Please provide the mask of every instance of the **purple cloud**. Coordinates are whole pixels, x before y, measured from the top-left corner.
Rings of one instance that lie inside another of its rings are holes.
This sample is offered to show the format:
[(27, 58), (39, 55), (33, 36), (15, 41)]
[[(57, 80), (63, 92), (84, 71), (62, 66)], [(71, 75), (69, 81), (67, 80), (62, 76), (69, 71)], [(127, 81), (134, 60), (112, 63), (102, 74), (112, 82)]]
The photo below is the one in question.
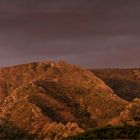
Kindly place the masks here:
[(21, 1), (15, 0), (12, 1), (8, 0), (0, 0), (0, 65), (4, 66), (22, 63), (26, 63), (31, 61), (52, 60), (56, 60), (63, 59), (71, 63), (79, 64), (85, 67), (97, 68), (112, 67), (139, 67), (140, 51), (140, 43), (139, 39), (140, 35), (140, 27), (139, 29), (140, 21), (140, 2), (137, 0), (132, 1), (130, 0), (108, 0), (104, 1), (100, 0), (70, 0), (72, 1), (64, 0), (19, 0)]

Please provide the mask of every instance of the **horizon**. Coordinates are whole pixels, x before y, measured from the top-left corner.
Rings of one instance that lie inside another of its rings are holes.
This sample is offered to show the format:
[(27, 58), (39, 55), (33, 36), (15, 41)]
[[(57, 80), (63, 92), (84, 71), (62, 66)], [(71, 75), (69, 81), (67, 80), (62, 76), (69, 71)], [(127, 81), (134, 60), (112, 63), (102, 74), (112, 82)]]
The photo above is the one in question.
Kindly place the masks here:
[(80, 66), (82, 68), (89, 70), (101, 70), (116, 69), (123, 69), (121, 70), (125, 69), (123, 70), (128, 69), (140, 69), (140, 67), (112, 67), (98, 68), (90, 68), (86, 67), (88, 68), (82, 66), (78, 64), (68, 63), (67, 61), (63, 60), (55, 60), (57, 61), (49, 60), (42, 60), (40, 61), (29, 61), (26, 63), (13, 64), (5, 66), (0, 66), (0, 69), (7, 68), (9, 68), (19, 66), (26, 65), (34, 63), (38, 63), (49, 62), (54, 62), (55, 63), (63, 61), (68, 64), (77, 65), (75, 66)]
[(5, 67), (39, 61), (49, 60), (54, 61), (64, 60), (68, 63), (79, 65), (85, 68), (103, 69), (114, 68), (119, 68), (123, 69), (132, 68), (140, 68), (139, 59), (140, 61), (140, 31), (139, 27), (140, 23), (140, 1), (136, 0), (108, 0), (104, 1), (100, 0), (70, 0), (72, 1), (64, 0), (39, 0), (41, 1), (33, 0), (19, 0), (21, 1), (13, 0), (14, 1), (6, 0), (0, 0), (0, 31), (1, 29), (0, 38), (0, 67)]

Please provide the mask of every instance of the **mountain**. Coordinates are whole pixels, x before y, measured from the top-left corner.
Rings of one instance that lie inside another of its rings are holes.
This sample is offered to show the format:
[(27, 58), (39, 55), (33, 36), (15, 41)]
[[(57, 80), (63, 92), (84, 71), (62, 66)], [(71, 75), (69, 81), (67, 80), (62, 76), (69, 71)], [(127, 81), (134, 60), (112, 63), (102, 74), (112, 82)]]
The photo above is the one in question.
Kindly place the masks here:
[(10, 67), (2, 68), (0, 70), (0, 139), (10, 139), (11, 137), (15, 139), (25, 139), (48, 140), (58, 140), (72, 135), (76, 135), (85, 131), (91, 128), (95, 128), (105, 126), (109, 124), (115, 124), (114, 120), (118, 119), (117, 123), (123, 123), (119, 119), (122, 112), (129, 106), (129, 102), (124, 100), (117, 96), (110, 87), (105, 84), (102, 80), (97, 77), (91, 72), (83, 69), (78, 66), (73, 65), (65, 63), (63, 60), (59, 62), (38, 62)]
[(89, 70), (92, 72), (97, 76), (103, 80), (106, 84), (112, 88), (117, 95), (118, 96), (128, 101), (131, 101), (136, 98), (140, 98), (140, 68), (136, 68), (134, 69), (97, 69)]

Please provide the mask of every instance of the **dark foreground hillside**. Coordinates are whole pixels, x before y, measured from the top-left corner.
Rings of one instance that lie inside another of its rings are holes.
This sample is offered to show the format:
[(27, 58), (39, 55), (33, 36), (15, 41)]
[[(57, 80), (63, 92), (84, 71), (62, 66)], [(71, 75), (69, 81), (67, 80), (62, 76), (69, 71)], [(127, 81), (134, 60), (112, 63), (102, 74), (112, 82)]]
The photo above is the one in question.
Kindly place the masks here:
[(140, 126), (133, 126), (126, 125), (122, 126), (116, 126), (114, 127), (110, 126), (98, 129), (91, 130), (77, 136), (67, 138), (64, 140), (88, 140), (103, 139), (140, 139)]
[(140, 69), (96, 69), (94, 70), (95, 69), (91, 70), (94, 74), (103, 80), (106, 84), (112, 88), (117, 95), (118, 96), (126, 100), (130, 101), (134, 99), (135, 98), (140, 98)]

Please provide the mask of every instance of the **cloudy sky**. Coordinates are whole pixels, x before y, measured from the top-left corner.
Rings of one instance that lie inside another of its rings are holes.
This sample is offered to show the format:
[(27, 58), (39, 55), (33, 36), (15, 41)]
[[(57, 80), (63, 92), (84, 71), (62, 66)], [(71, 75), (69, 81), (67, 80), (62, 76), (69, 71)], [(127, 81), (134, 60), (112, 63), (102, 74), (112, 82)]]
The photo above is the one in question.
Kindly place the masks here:
[(35, 61), (54, 60), (64, 60), (70, 63), (78, 64), (84, 67), (89, 68), (99, 68), (118, 67), (122, 68), (133, 67), (140, 67), (140, 0), (0, 0), (0, 67)]

